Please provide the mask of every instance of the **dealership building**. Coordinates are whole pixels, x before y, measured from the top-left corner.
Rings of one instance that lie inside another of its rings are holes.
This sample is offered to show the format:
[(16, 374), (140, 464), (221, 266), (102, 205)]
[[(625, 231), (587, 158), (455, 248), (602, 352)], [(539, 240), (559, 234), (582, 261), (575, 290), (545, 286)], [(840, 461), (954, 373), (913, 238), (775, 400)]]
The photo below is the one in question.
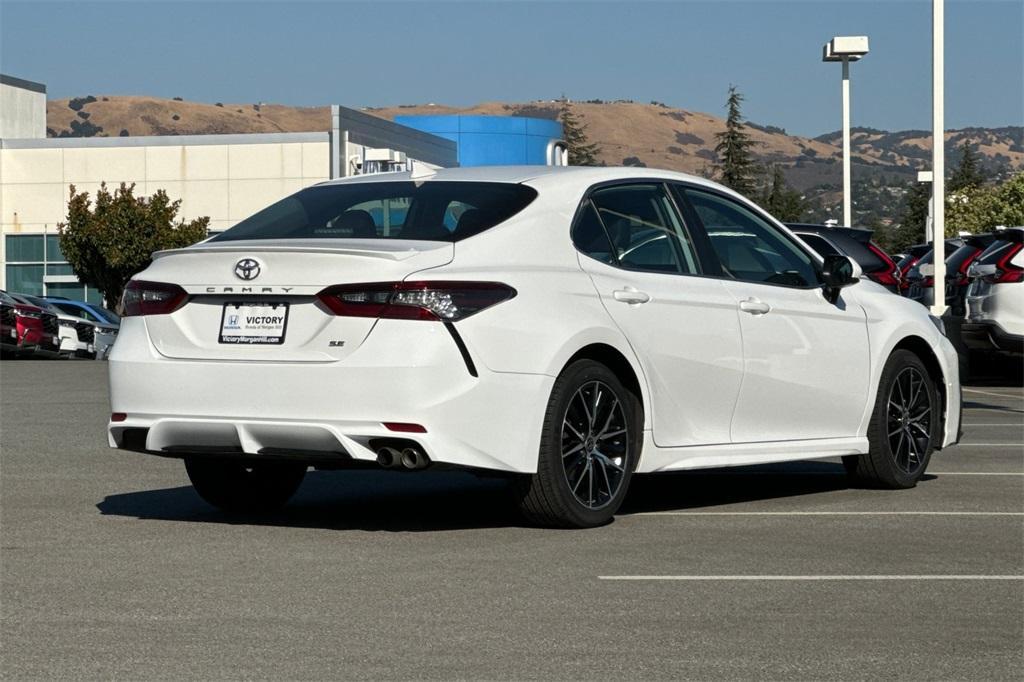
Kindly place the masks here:
[(331, 129), (320, 132), (165, 136), (46, 138), (46, 86), (0, 74), (0, 222), (3, 238), (0, 248), (0, 288), (10, 291), (100, 302), (99, 293), (78, 281), (60, 251), (56, 226), (65, 220), (70, 186), (93, 194), (104, 181), (111, 188), (134, 182), (137, 195), (149, 195), (160, 189), (181, 202), (180, 219), (209, 216), (211, 233), (222, 231), (271, 203), (310, 185), (336, 177), (406, 170), (414, 161), (436, 167), (518, 164), (562, 165), (567, 161), (561, 126), (557, 121), (520, 117), (476, 116), (401, 116), (393, 122), (337, 105), (331, 107)]

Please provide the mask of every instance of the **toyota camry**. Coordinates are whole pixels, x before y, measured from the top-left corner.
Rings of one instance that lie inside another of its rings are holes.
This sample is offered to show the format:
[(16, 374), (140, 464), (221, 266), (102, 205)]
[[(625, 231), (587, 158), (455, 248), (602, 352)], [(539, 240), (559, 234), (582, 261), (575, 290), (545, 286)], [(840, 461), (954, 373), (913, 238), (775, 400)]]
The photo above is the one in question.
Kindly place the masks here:
[(514, 479), (520, 506), (532, 523), (580, 528), (605, 523), (620, 508), (633, 474), (840, 457), (851, 476), (876, 487), (907, 488), (919, 481), (933, 452), (958, 441), (961, 401), (955, 351), (926, 309), (861, 277), (859, 266), (841, 254), (820, 258), (780, 223), (744, 197), (707, 180), (673, 172), (631, 168), (489, 167), (371, 175), (332, 181), (305, 188), (200, 244), (155, 254), (152, 264), (128, 283), (122, 303), (124, 319), (109, 363), (112, 411), (108, 427), (110, 446), (181, 459), (203, 499), (229, 512), (258, 512), (281, 506), (296, 492), (308, 468), (458, 468), (504, 472)]

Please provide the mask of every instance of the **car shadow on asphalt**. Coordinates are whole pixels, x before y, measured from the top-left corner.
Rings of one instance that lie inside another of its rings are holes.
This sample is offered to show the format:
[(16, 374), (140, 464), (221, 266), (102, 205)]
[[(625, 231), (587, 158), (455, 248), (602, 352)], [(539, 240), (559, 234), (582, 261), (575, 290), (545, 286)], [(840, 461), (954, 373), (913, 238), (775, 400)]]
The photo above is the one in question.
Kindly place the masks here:
[[(264, 515), (231, 515), (218, 511), (200, 499), (191, 486), (185, 486), (110, 495), (96, 506), (103, 515), (123, 516), (146, 520), (161, 520), (200, 523), (258, 525), (305, 528), (398, 532), (415, 532), (529, 526), (516, 511), (513, 487), (507, 479), (479, 477), (459, 471), (408, 473), (365, 471), (310, 472), (290, 504), (282, 511)], [(840, 464), (829, 462), (796, 462), (785, 464), (636, 476), (619, 515), (656, 511), (712, 509), (720, 506), (792, 497), (819, 495), (852, 488)], [(923, 482), (936, 477), (924, 476)]]
[(963, 405), (964, 409), (979, 409), (1016, 414), (1024, 414), (1024, 410), (1013, 407), (978, 401), (968, 400), (964, 400)]

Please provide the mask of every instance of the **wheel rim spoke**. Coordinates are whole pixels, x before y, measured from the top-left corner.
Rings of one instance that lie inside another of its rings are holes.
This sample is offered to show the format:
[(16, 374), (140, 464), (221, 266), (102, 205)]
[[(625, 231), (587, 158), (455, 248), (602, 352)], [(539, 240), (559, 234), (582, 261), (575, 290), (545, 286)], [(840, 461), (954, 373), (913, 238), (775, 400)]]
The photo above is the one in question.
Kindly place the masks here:
[(590, 381), (579, 388), (569, 402), (562, 423), (561, 442), (562, 465), (568, 487), (578, 502), (588, 509), (598, 509), (607, 505), (619, 494), (625, 476), (630, 442), (630, 434), (622, 402), (610, 386), (600, 381)]
[(907, 367), (900, 371), (890, 386), (886, 413), (887, 437), (892, 458), (897, 467), (909, 474), (915, 474), (922, 466), (931, 443), (932, 392), (928, 390), (926, 377), (915, 367)]

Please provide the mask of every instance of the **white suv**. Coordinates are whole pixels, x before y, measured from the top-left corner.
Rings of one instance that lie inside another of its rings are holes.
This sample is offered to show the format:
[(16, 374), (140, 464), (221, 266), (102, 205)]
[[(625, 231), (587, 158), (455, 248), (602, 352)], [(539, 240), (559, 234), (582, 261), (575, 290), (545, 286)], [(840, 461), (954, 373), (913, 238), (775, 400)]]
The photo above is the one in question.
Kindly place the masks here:
[(925, 308), (860, 277), (859, 266), (840, 254), (822, 259), (781, 224), (742, 196), (706, 180), (667, 171), (623, 168), (491, 167), (355, 177), (306, 188), (201, 244), (160, 254), (125, 289), (121, 332), (110, 358), (111, 418), (107, 427), (112, 447), (183, 458), (196, 491), (212, 504), (231, 511), (264, 509), (282, 504), (296, 491), (308, 467), (337, 468), (371, 466), (417, 470), (433, 464), (506, 472), (516, 477), (522, 510), (535, 522), (568, 527), (606, 523), (623, 501), (633, 472), (654, 472), (843, 456), (851, 474), (884, 487), (912, 487), (924, 472), (932, 451), (956, 442), (961, 418), (957, 355)]
[(962, 337), (968, 347), (980, 350), (1001, 350), (1019, 354), (1024, 353), (1024, 227), (1015, 227), (1000, 231), (997, 239), (971, 264), (968, 275), (973, 278), (966, 295), (967, 317), (962, 329)]

